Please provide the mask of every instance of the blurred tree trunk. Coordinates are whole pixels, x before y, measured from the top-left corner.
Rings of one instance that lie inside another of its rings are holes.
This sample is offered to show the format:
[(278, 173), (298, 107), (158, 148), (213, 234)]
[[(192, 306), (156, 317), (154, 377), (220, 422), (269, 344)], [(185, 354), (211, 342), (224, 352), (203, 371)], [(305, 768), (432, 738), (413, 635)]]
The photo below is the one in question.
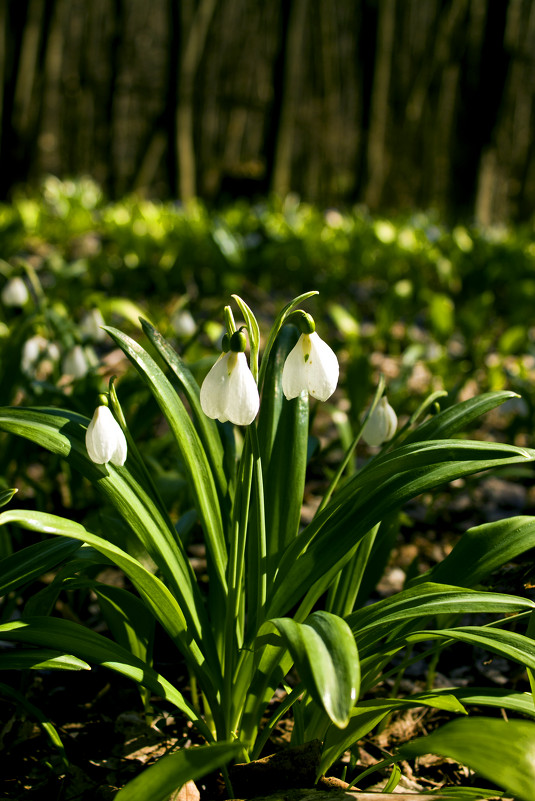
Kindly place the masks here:
[(271, 190), (281, 196), (285, 196), (291, 188), (292, 158), (295, 118), (299, 100), (299, 95), (302, 88), (302, 49), (303, 35), (307, 14), (308, 0), (292, 0), (290, 4), (284, 59), (284, 79), (282, 93), (280, 97), (280, 107), (279, 122), (276, 139), (273, 169), (271, 180)]
[(196, 8), (192, 0), (181, 0), (182, 18), (182, 45), (180, 53), (180, 60), (178, 86), (178, 104), (176, 114), (177, 159), (179, 196), (184, 203), (196, 195), (196, 162), (194, 136), (194, 112), (195, 80), (204, 50), (209, 27), (217, 5), (217, 0), (200, 0)]
[(367, 156), (368, 162), (368, 178), (364, 196), (366, 202), (372, 209), (376, 209), (380, 204), (385, 180), (388, 170), (389, 157), (386, 147), (386, 136), (389, 111), (389, 100), (391, 71), (396, 15), (396, 0), (379, 0), (379, 17), (377, 35), (377, 47), (371, 104), (370, 123), (368, 134)]

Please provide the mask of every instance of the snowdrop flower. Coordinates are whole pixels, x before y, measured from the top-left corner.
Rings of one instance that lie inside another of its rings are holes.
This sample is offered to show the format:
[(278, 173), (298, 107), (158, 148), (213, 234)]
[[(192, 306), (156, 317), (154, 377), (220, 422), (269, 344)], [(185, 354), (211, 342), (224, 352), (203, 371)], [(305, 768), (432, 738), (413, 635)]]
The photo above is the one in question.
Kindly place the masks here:
[[(24, 344), (21, 356), (21, 369), (23, 373), (32, 378), (35, 377), (38, 366), (43, 366), (47, 369), (43, 372), (48, 373), (51, 368), (51, 363), (58, 361), (60, 356), (59, 350), (56, 344), (47, 340), (42, 336), (37, 334), (27, 340)], [(49, 361), (48, 365), (43, 365), (45, 360)]]
[(29, 293), (24, 280), (20, 277), (14, 277), (7, 282), (4, 287), (1, 295), (3, 303), (7, 306), (14, 307), (23, 307), (29, 299)]
[(88, 373), (88, 362), (84, 350), (81, 345), (77, 344), (72, 349), (68, 351), (63, 360), (62, 365), (63, 374), (77, 378), (82, 378)]
[(236, 425), (248, 425), (252, 423), (258, 412), (259, 406), (259, 395), (256, 382), (248, 366), (244, 351), (245, 345), (245, 336), (241, 330), (234, 333), (230, 340), (230, 350), (226, 353), (222, 354), (206, 376), (201, 387), (200, 398), (201, 407), (206, 415), (221, 422), (229, 421)]
[(87, 430), (85, 439), (87, 451), (92, 462), (99, 464), (105, 464), (109, 462), (117, 466), (123, 466), (127, 456), (127, 443), (123, 431), (107, 406), (101, 405), (97, 407)]
[(300, 395), (302, 391), (306, 391), (314, 397), (322, 401), (327, 400), (333, 393), (337, 385), (339, 373), (339, 366), (337, 358), (333, 351), (319, 336), (315, 331), (315, 325), (311, 316), (303, 313), (299, 321), (301, 327), (308, 328), (308, 332), (302, 333), (297, 343), (287, 357), (284, 366), (282, 376), (282, 386), (285, 397), (290, 400)]
[(363, 429), (362, 436), (365, 442), (371, 446), (379, 446), (393, 437), (396, 431), (398, 422), (396, 414), (394, 410), (388, 402), (386, 396), (382, 396), (378, 402), (374, 410), (368, 419)]
[(107, 334), (102, 328), (105, 324), (101, 311), (96, 307), (85, 313), (80, 322), (79, 329), (83, 336), (96, 342), (102, 342), (107, 338)]

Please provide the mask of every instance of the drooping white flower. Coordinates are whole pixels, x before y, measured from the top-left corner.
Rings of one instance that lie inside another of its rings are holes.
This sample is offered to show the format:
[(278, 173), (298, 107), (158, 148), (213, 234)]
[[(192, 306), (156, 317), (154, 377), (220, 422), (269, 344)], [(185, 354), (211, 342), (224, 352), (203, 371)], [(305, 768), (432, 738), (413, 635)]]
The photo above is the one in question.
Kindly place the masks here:
[(105, 322), (101, 312), (97, 307), (95, 307), (84, 314), (79, 325), (79, 329), (83, 336), (96, 342), (102, 342), (107, 338), (107, 334), (102, 328), (105, 324)]
[(314, 397), (322, 401), (327, 400), (333, 393), (337, 385), (339, 373), (339, 366), (337, 358), (332, 349), (314, 331), (310, 333), (303, 333), (285, 361), (282, 377), (282, 386), (285, 397), (289, 400), (299, 396), (304, 389)]
[(257, 385), (248, 366), (245, 353), (230, 351), (221, 356), (211, 369), (204, 380), (201, 388), (200, 399), (201, 407), (206, 415), (221, 422), (229, 421), (236, 425), (250, 425), (258, 413), (259, 405), (259, 395)]
[(393, 438), (396, 431), (398, 422), (396, 414), (394, 410), (387, 400), (386, 396), (382, 396), (367, 421), (362, 432), (362, 437), (367, 444), (371, 446), (379, 446)]
[(74, 378), (82, 378), (88, 373), (88, 361), (84, 351), (81, 345), (77, 344), (72, 349), (68, 351), (63, 360), (62, 365), (62, 370), (65, 375), (71, 376)]
[(24, 281), (21, 277), (17, 276), (8, 281), (3, 288), (1, 296), (4, 304), (11, 307), (23, 307), (29, 299), (29, 293)]
[(101, 405), (97, 407), (87, 430), (85, 439), (87, 451), (92, 462), (99, 464), (105, 464), (109, 462), (117, 466), (123, 466), (127, 456), (127, 443), (123, 431), (107, 406)]
[(33, 379), (38, 369), (42, 370), (43, 374), (48, 375), (52, 368), (53, 363), (58, 361), (60, 357), (60, 353), (58, 347), (55, 343), (49, 341), (39, 334), (36, 334), (25, 342), (22, 349), (21, 360), (21, 371)]

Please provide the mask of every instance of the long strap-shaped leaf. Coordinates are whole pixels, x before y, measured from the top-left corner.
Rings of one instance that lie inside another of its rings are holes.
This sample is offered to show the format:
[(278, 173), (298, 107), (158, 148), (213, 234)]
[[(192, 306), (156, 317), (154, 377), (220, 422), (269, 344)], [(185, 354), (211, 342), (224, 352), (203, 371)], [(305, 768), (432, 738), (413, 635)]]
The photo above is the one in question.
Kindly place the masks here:
[(15, 522), (37, 532), (57, 535), (85, 542), (107, 557), (123, 571), (137, 589), (146, 606), (160, 623), (184, 655), (200, 680), (204, 692), (214, 702), (219, 682), (217, 675), (216, 665), (206, 665), (204, 656), (188, 630), (187, 621), (179, 604), (165, 585), (133, 557), (112, 543), (86, 530), (81, 524), (50, 514), (24, 510), (8, 510), (0, 514), (0, 525)]
[(186, 701), (180, 692), (162, 676), (149, 666), (112, 641), (81, 625), (71, 621), (43, 616), (36, 616), (0, 625), (0, 639), (47, 647), (53, 646), (93, 664), (98, 664), (115, 671), (147, 687), (156, 694), (172, 703), (189, 717), (202, 734), (209, 740), (213, 740), (213, 736), (206, 724)]
[(117, 329), (105, 327), (109, 334), (134, 365), (151, 390), (161, 409), (174, 435), (187, 471), (187, 477), (194, 495), (197, 509), (202, 521), (206, 538), (206, 544), (211, 557), (214, 574), (211, 578), (217, 580), (221, 595), (226, 587), (225, 573), (227, 554), (223, 526), (217, 492), (208, 459), (194, 425), (177, 393), (159, 366), (140, 345)]
[[(338, 564), (342, 565), (353, 547), (383, 516), (400, 507), (411, 498), (450, 480), (495, 467), (535, 460), (535, 451), (506, 446), (497, 450), (494, 445), (489, 445), (490, 458), (469, 459), (465, 461), (454, 460), (443, 463), (444, 453), (437, 442), (436, 449), (437, 464), (400, 474), (395, 474), (371, 490), (346, 499), (344, 503), (337, 507), (328, 506), (303, 531), (285, 553), (268, 613), (268, 617), (277, 617), (284, 614), (308, 592), (315, 582)], [(448, 458), (452, 459), (456, 448), (448, 442)], [(486, 449), (477, 447), (476, 451), (482, 458)], [(460, 455), (467, 454), (463, 442), (459, 450)], [(503, 458), (496, 458), (499, 451)]]
[(135, 480), (126, 467), (118, 468), (111, 465), (97, 465), (90, 461), (85, 448), (85, 427), (89, 421), (85, 418), (72, 412), (15, 408), (0, 409), (0, 428), (31, 440), (53, 452), (62, 455), (103, 493), (134, 531), (158, 566), (179, 602), (187, 621), (190, 633), (210, 659), (216, 659), (213, 635), (193, 571), (183, 547), (163, 518), (158, 508), (145, 491)]
[(208, 457), (222, 503), (227, 494), (227, 479), (224, 468), (224, 453), (216, 422), (203, 413), (200, 403), (200, 389), (193, 375), (168, 341), (149, 323), (145, 320), (140, 320), (144, 332), (179, 382), (191, 408), (193, 415), (205, 452)]

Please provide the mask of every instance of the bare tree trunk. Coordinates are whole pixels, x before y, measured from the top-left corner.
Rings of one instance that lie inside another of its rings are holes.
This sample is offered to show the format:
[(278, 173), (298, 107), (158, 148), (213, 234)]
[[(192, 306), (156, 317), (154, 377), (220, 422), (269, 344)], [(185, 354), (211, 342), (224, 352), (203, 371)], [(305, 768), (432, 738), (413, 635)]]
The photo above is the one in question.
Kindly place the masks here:
[(288, 34), (286, 44), (285, 64), (286, 70), (282, 99), (279, 126), (276, 141), (275, 154), (271, 189), (280, 196), (286, 195), (291, 188), (291, 172), (295, 117), (301, 89), (302, 67), (302, 44), (303, 34), (307, 13), (308, 0), (293, 0), (288, 21)]
[(201, 0), (193, 15), (189, 30), (183, 29), (183, 45), (180, 62), (179, 77), (179, 95), (176, 116), (177, 155), (179, 196), (184, 203), (196, 196), (196, 159), (194, 141), (194, 110), (195, 78), (204, 50), (209, 27), (217, 5), (217, 0)]
[(373, 209), (379, 206), (388, 169), (388, 159), (386, 145), (386, 135), (389, 112), (389, 96), (393, 47), (394, 41), (396, 0), (380, 0), (377, 39), (377, 48), (371, 104), (371, 110), (367, 152), (368, 164), (368, 178), (365, 194), (365, 202)]

